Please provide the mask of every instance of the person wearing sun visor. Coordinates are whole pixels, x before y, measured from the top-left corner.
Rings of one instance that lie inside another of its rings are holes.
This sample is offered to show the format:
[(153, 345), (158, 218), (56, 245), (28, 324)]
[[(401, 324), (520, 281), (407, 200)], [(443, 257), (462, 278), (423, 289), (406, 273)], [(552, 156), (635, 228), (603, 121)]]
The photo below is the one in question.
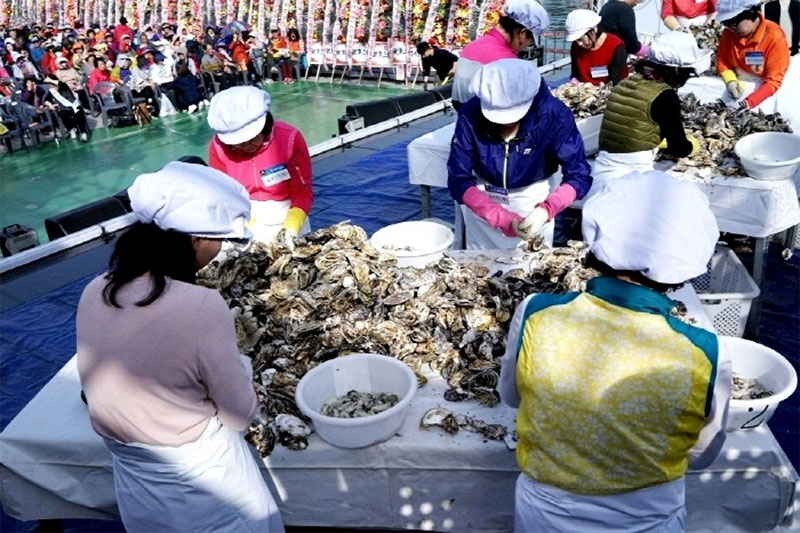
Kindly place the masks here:
[[(755, 0), (721, 0), (718, 4), (718, 18), (725, 28), (721, 34), (716, 57), (716, 70), (726, 84), (727, 94), (725, 99), (739, 108), (758, 109), (770, 114), (777, 111), (778, 98), (772, 98), (789, 78), (790, 57), (787, 40), (780, 26), (764, 18), (760, 11), (759, 2)], [(800, 77), (800, 66), (792, 69), (792, 80)], [(783, 98), (793, 98), (793, 105), (797, 105), (798, 92)]]
[(311, 160), (306, 142), (300, 132), (289, 124), (274, 120), (270, 110), (270, 94), (253, 86), (239, 86), (222, 91), (211, 99), (208, 116), (208, 124), (216, 133), (209, 145), (209, 165), (231, 176), (245, 187), (252, 203), (252, 219), (249, 227), (258, 241), (271, 241), (283, 228), (289, 236), (305, 233), (310, 229), (308, 215), (313, 201)]
[[(448, 162), (448, 188), (453, 199), (459, 203), (464, 218), (467, 248), (512, 248), (537, 233), (543, 233), (547, 241), (552, 242), (553, 220), (558, 213), (586, 194), (592, 182), (582, 140), (571, 111), (551, 94), (533, 62), (516, 59), (502, 59), (485, 65), (473, 79), (470, 89), (476, 96), (463, 105), (459, 112)], [(563, 177), (561, 185), (551, 192), (548, 177), (556, 171), (556, 164), (561, 166)]]

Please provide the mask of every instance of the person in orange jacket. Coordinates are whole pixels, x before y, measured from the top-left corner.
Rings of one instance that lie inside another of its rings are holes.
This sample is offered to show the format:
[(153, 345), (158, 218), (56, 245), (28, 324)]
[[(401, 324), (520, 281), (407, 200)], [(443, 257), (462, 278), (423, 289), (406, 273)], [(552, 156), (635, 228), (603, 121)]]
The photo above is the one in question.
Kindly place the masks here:
[(782, 86), (790, 64), (788, 44), (781, 27), (765, 18), (760, 12), (758, 0), (721, 0), (718, 5), (718, 18), (725, 27), (722, 33), (717, 52), (716, 67), (719, 74), (725, 83), (728, 94), (738, 107), (753, 109), (757, 107), (767, 113), (774, 112), (776, 108), (776, 100), (768, 101)]

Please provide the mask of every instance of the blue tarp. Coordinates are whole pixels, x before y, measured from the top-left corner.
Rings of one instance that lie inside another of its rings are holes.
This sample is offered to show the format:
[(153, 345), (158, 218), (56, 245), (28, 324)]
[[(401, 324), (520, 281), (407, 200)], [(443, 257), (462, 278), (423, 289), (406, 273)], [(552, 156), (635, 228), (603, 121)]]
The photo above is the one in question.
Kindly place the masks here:
[[(78, 301), (83, 288), (93, 276), (87, 276), (0, 315), (0, 432), (75, 352), (74, 319)], [(312, 228), (323, 227), (347, 219), (363, 227), (370, 234), (388, 224), (421, 218), (419, 188), (409, 184), (406, 151), (407, 142), (402, 142), (362, 158), (343, 168), (315, 177), (315, 200), (311, 214)], [(759, 340), (789, 358), (797, 370), (800, 357), (800, 337), (798, 330), (800, 307), (800, 254), (795, 253), (789, 262), (781, 260), (778, 247), (772, 246), (763, 290), (764, 302)], [(798, 432), (798, 393), (783, 403), (769, 424), (796, 469), (800, 456), (800, 436)], [(432, 189), (432, 215), (446, 221), (453, 221), (453, 203), (445, 189)], [(65, 529), (86, 531), (121, 530), (121, 524), (98, 521), (65, 521)], [(31, 531), (35, 525), (16, 521), (4, 515), (0, 519), (0, 531)]]

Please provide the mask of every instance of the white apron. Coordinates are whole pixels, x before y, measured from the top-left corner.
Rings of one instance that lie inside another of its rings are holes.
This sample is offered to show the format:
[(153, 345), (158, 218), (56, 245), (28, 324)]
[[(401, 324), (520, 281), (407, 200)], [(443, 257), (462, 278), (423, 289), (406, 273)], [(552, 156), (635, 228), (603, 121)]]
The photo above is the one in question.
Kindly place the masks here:
[(691, 26), (701, 26), (705, 24), (708, 20), (708, 15), (700, 15), (693, 18), (689, 18), (681, 16), (676, 16), (676, 18), (681, 25), (682, 28), (687, 28)]
[(575, 494), (535, 481), (523, 473), (518, 477), (515, 494), (515, 514), (514, 531), (522, 533), (535, 532), (548, 532), (591, 533), (603, 531), (634, 533), (642, 532), (681, 533), (686, 531), (685, 485), (684, 478), (623, 494), (596, 496)]
[(126, 444), (110, 439), (103, 439), (112, 455), (115, 490), (123, 524), (128, 532), (205, 531), (253, 532), (282, 532), (284, 528), (277, 506), (242, 435), (228, 429), (214, 416), (196, 441), (176, 447)]
[[(507, 237), (498, 229), (490, 226), (465, 205), (459, 205), (463, 215), (466, 237), (466, 249), (509, 249), (516, 248), (522, 241), (517, 237)], [(508, 190), (508, 196), (509, 204), (501, 206), (525, 218), (539, 203), (546, 199), (550, 192), (550, 185), (549, 180), (545, 179), (534, 183), (527, 187)], [(543, 226), (541, 231), (548, 245), (552, 246), (554, 222), (550, 221)], [(486, 183), (479, 183), (478, 188), (485, 193)]]
[[(259, 201), (251, 200), (251, 218), (247, 225), (248, 229), (252, 232), (255, 240), (266, 243), (271, 242), (282, 228), (287, 214), (291, 206), (291, 200), (278, 201), (274, 200)], [(301, 235), (308, 233), (310, 229), (309, 217), (306, 218), (300, 232)]]

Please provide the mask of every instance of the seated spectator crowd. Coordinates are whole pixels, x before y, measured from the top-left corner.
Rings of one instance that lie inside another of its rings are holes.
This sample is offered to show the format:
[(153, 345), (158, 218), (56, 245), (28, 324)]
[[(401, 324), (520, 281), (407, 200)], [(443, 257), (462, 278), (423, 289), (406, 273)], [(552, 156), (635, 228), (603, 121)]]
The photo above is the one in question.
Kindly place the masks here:
[(140, 126), (154, 118), (178, 112), (193, 113), (207, 105), (213, 93), (241, 84), (269, 83), (278, 79), (290, 83), (305, 51), (297, 29), (290, 29), (285, 38), (275, 29), (266, 42), (261, 42), (247, 31), (224, 32), (219, 28), (165, 23), (158, 27), (131, 28), (125, 17), (121, 17), (118, 24), (103, 28), (96, 24), (85, 29), (78, 21), (73, 25), (35, 24), (14, 28), (0, 27), (0, 94), (0, 133), (10, 151), (7, 133), (16, 129), (33, 132), (32, 128), (50, 129), (54, 135), (88, 142), (90, 134), (87, 116), (101, 115), (104, 123), (127, 125), (123, 118), (133, 117)]

